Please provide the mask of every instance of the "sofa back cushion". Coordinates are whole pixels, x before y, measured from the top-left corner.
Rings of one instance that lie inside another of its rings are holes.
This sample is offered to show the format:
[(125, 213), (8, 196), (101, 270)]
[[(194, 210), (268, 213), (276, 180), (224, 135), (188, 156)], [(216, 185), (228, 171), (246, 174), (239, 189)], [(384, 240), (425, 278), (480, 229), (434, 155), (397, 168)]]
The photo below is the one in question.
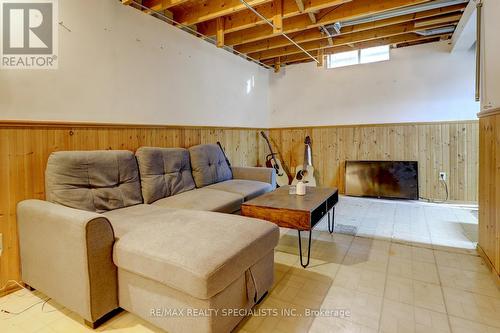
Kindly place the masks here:
[(214, 144), (204, 144), (195, 146), (189, 148), (192, 171), (196, 187), (200, 188), (212, 184), (227, 180), (232, 179), (232, 173), (230, 168), (226, 161), (224, 154), (218, 145)]
[(51, 202), (78, 209), (101, 213), (107, 211), (130, 206), (142, 203), (138, 166), (134, 154), (129, 151), (107, 151), (64, 151), (52, 153), (48, 159), (45, 177), (46, 189), (46, 199)]
[(181, 148), (168, 148), (142, 147), (137, 150), (136, 155), (139, 166), (141, 181), (142, 193), (145, 203), (151, 203), (157, 200), (183, 192), (196, 188), (191, 172), (190, 159), (188, 150)]

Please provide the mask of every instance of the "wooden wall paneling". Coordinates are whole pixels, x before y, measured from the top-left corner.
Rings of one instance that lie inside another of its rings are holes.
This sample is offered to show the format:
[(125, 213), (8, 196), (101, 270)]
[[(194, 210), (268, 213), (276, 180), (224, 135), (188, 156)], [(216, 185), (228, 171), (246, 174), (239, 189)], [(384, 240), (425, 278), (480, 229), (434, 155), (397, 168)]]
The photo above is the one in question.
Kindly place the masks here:
[(499, 151), (497, 147), (499, 130), (498, 126), (499, 122), (498, 117), (494, 116), (487, 120), (488, 129), (486, 135), (486, 145), (484, 155), (487, 155), (485, 164), (482, 164), (481, 177), (482, 175), (481, 189), (484, 186), (487, 198), (487, 203), (480, 202), (480, 207), (485, 208), (488, 213), (485, 219), (480, 219), (480, 224), (485, 221), (485, 229), (483, 234), (481, 246), (484, 246), (487, 254), (497, 271), (500, 272), (499, 260), (500, 252), (497, 250), (498, 236), (499, 199), (497, 187), (498, 187), (499, 178), (497, 174), (499, 163)]
[(479, 253), (490, 263), (500, 282), (500, 179), (500, 149), (498, 148), (500, 144), (500, 113), (494, 113), (480, 118), (479, 135), (479, 208), (479, 240), (478, 245)]
[[(9, 142), (7, 139), (9, 133), (5, 130), (0, 130), (0, 156), (4, 156), (4, 158), (0, 158), (0, 178), (2, 182), (2, 186), (0, 192), (0, 231), (3, 235), (3, 254), (0, 261), (0, 274), (3, 276), (11, 276), (15, 278), (19, 277), (18, 272), (11, 271), (17, 269), (16, 265), (10, 261), (12, 261), (11, 256), (4, 255), (6, 254), (11, 246), (12, 242), (12, 237), (15, 233), (9, 231), (12, 226), (9, 222), (10, 220), (10, 183), (9, 185), (10, 177), (10, 160), (8, 157), (10, 153), (9, 148)], [(4, 283), (0, 282), (3, 287)]]
[(16, 206), (19, 201), (30, 198), (44, 199), (44, 175), (47, 158), (53, 151), (68, 150), (123, 149), (135, 151), (140, 146), (185, 147), (202, 143), (214, 143), (220, 140), (227, 148), (229, 157), (235, 165), (258, 166), (263, 164), (267, 148), (257, 129), (174, 127), (111, 125), (39, 124), (0, 124), (0, 177), (2, 184), (0, 188), (0, 231), (3, 235), (4, 250), (0, 260), (0, 286), (4, 285), (8, 279), (20, 280), (19, 251), (18, 246), (16, 216)]
[(345, 192), (344, 184), (345, 160), (415, 160), (419, 162), (420, 196), (441, 201), (445, 196), (444, 186), (439, 182), (439, 171), (447, 172), (447, 180), (449, 187), (449, 199), (455, 201), (477, 202), (477, 168), (478, 160), (477, 149), (478, 123), (474, 121), (412, 124), (398, 124), (294, 128), (274, 129), (270, 131), (271, 139), (283, 156), (283, 161), (288, 169), (294, 170), (298, 164), (302, 164), (303, 154), (303, 140), (306, 135), (311, 135), (313, 152), (313, 163), (317, 172), (316, 177), (321, 186), (337, 186), (341, 194)]
[[(478, 184), (478, 180), (479, 160), (478, 155), (479, 151), (478, 147), (479, 147), (479, 126), (472, 126), (470, 123), (468, 126), (468, 133), (471, 134), (467, 136), (467, 151), (475, 153), (473, 158), (472, 158), (472, 162), (466, 162), (467, 170), (467, 181), (466, 188), (471, 188), (474, 184)], [(468, 200), (471, 200), (472, 196), (470, 192), (467, 191), (468, 197), (467, 195)], [(467, 156), (466, 157), (467, 160), (472, 157)]]
[[(439, 169), (433, 173), (433, 181), (437, 184), (436, 188), (436, 192), (442, 195), (443, 200), (446, 194), (445, 189), (443, 185), (439, 180), (439, 172), (446, 172), (447, 176), (447, 184), (454, 182), (458, 183), (460, 180), (458, 179), (457, 168), (462, 168), (465, 166), (463, 164), (459, 166), (454, 164), (456, 163), (452, 156), (452, 151), (456, 145), (456, 141), (453, 140), (454, 127), (460, 127), (460, 124), (449, 124), (449, 126), (445, 126), (441, 125), (441, 139), (442, 153), (440, 157)], [(449, 196), (458, 197), (462, 197), (464, 201), (468, 201), (466, 196), (458, 192), (455, 194), (449, 194)], [(448, 190), (450, 191), (450, 187)]]
[(488, 223), (489, 228), (488, 243), (489, 252), (491, 255), (492, 261), (497, 273), (500, 273), (500, 185), (500, 145), (500, 115), (495, 115), (491, 121), (490, 125), (492, 128), (490, 141), (491, 143), (492, 160), (490, 166), (488, 174), (484, 175), (490, 190), (488, 194), (491, 198), (490, 203), (490, 215)]
[(450, 139), (452, 143), (450, 149), (450, 182), (449, 180), (450, 188), (450, 192), (454, 195), (458, 195), (460, 192), (460, 180), (455, 178), (459, 175), (460, 151), (460, 126), (452, 125), (450, 129), (451, 131), (450, 135)]
[[(186, 147), (201, 143), (214, 143), (220, 140), (234, 165), (264, 165), (268, 149), (265, 141), (260, 137), (260, 129), (155, 127), (122, 125), (104, 126), (88, 126), (69, 124), (43, 126), (27, 125), (18, 126), (0, 125), (0, 175), (2, 182), (0, 189), (0, 227), (4, 240), (4, 252), (0, 259), (0, 285), (4, 284), (8, 279), (20, 279), (15, 209), (18, 202), (28, 198), (44, 199), (44, 173), (46, 161), (52, 151), (65, 150), (122, 149), (134, 150), (141, 146)], [(437, 173), (442, 170), (446, 171), (453, 188), (450, 199), (462, 201), (477, 201), (477, 179), (478, 161), (477, 148), (479, 131), (477, 121), (457, 123), (322, 127), (266, 130), (273, 146), (289, 170), (294, 171), (295, 166), (303, 163), (304, 137), (310, 134), (313, 144), (313, 162), (317, 171), (317, 178), (321, 185), (338, 187), (344, 193), (344, 175), (345, 161), (351, 159), (401, 159), (418, 160), (420, 164), (421, 195), (441, 200), (442, 194), (434, 184), (438, 177)], [(495, 154), (494, 146), (500, 143), (490, 130), (489, 136), (481, 135), (481, 143), (488, 141), (488, 148)], [(494, 203), (500, 206), (500, 191), (500, 187), (483, 185), (488, 189), (488, 197), (498, 198)], [(485, 239), (487, 251), (498, 253), (498, 241)], [(481, 214), (500, 218), (500, 211), (496, 211), (493, 204)], [(500, 167), (500, 158), (488, 159), (490, 170)], [(497, 227), (493, 224), (488, 225), (489, 230)], [(463, 177), (461, 182), (455, 177)]]
[[(468, 140), (467, 151), (470, 151), (474, 153), (473, 160), (470, 162), (466, 163), (468, 170), (468, 177), (467, 188), (469, 188), (474, 184), (478, 184), (479, 162), (479, 126), (473, 126), (469, 125), (469, 131), (468, 131), (471, 135), (468, 136)], [(468, 198), (470, 199), (473, 197), (469, 191), (468, 194)], [(466, 159), (470, 159), (472, 157), (466, 156)]]
[(496, 151), (495, 146), (494, 117), (487, 117), (480, 119), (480, 163), (481, 167), (480, 171), (479, 192), (479, 244), (493, 264), (495, 263), (494, 238), (492, 236), (495, 232), (495, 224), (491, 222), (495, 220), (495, 173), (491, 172), (495, 170), (495, 157)]
[[(257, 165), (259, 165), (264, 166), (266, 161), (266, 157), (269, 152), (267, 145), (267, 144), (261, 135), (259, 130), (259, 132), (255, 133), (256, 139), (258, 143), (257, 148), (259, 152), (258, 156)], [(269, 130), (265, 130), (266, 135), (269, 137)]]

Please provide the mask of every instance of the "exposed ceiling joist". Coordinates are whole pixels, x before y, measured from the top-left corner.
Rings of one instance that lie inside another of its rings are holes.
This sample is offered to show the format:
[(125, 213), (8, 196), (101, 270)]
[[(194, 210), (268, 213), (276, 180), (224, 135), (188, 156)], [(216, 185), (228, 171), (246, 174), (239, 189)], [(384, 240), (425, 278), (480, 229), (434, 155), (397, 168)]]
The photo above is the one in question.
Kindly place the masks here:
[[(173, 10), (174, 14), (174, 19), (178, 22), (184, 25), (191, 25), (206, 21), (215, 19), (218, 17), (224, 16), (241, 11), (246, 10), (246, 6), (238, 0), (212, 0), (200, 3), (194, 2), (188, 2), (189, 6), (180, 10)], [(247, 2), (253, 7), (272, 2), (274, 0), (248, 0)]]
[[(388, 0), (384, 1), (362, 0), (351, 1), (336, 8), (322, 10), (317, 14), (318, 18), (316, 23), (311, 23), (308, 14), (296, 16), (283, 20), (283, 32), (287, 34), (291, 34), (295, 32), (312, 28), (316, 28), (323, 25), (332, 24), (341, 21), (357, 18), (382, 12), (388, 10), (427, 2), (430, 0)], [(259, 26), (261, 25), (238, 32), (226, 34), (226, 43), (229, 45), (237, 45), (269, 38), (274, 36), (272, 29), (267, 26)]]
[(222, 47), (225, 45), (224, 38), (224, 19), (223, 17), (219, 17), (218, 19), (217, 17), (217, 24), (216, 43), (217, 47)]
[(468, 0), (387, 0), (381, 1), (365, 0), (143, 0), (118, 0), (161, 19), (165, 14), (167, 22), (177, 25), (206, 40), (233, 53), (238, 54), (267, 68), (272, 67), (278, 70), (282, 65), (307, 61), (314, 61), (321, 64), (324, 55), (343, 50), (351, 50), (370, 45), (383, 45), (404, 46), (436, 41), (442, 39), (448, 39), (454, 31), (465, 10)]
[(277, 34), (282, 32), (283, 24), (283, 5), (282, 0), (274, 0), (274, 5), (275, 13), (272, 20), (274, 26), (273, 31), (273, 33)]
[[(406, 33), (422, 30), (422, 27), (415, 27), (413, 22), (407, 22), (409, 23), (404, 23), (381, 28), (363, 31), (362, 32), (339, 36), (334, 39), (334, 46), (338, 46), (358, 43), (360, 42), (383, 38)], [(288, 55), (302, 52), (294, 46), (287, 46), (249, 54), (253, 58), (260, 60), (272, 58), (279, 56)], [(323, 48), (329, 47), (328, 41), (324, 39), (313, 41), (300, 44), (300, 46), (308, 52)], [(438, 25), (431, 25), (425, 28), (435, 28), (444, 26), (444, 24)]]
[[(371, 41), (357, 43), (352, 45), (352, 47), (346, 45), (327, 48), (322, 49), (325, 56), (331, 54), (378, 46), (389, 45), (396, 45), (407, 42), (426, 41), (447, 36), (448, 38), (450, 34), (439, 36), (432, 36), (428, 37), (420, 36), (414, 33), (409, 33), (400, 35), (383, 38)], [(290, 55), (281, 57), (282, 64), (288, 64), (292, 63), (310, 61), (309, 57), (305, 57), (301, 54), (294, 54)], [(268, 64), (273, 62), (275, 59), (271, 59), (263, 62)], [(320, 50), (315, 51), (311, 53), (317, 56)]]
[[(283, 0), (283, 19), (285, 19), (310, 12), (315, 12), (320, 10), (352, 1), (353, 0), (310, 0), (302, 11), (297, 6), (296, 1), (302, 1), (300, 0)], [(261, 19), (247, 11), (244, 11), (226, 16), (226, 21), (225, 30), (228, 33), (234, 32), (265, 24)], [(199, 23), (199, 31), (204, 34), (210, 36), (215, 34), (216, 28), (216, 22), (212, 20), (210, 21)], [(260, 14), (271, 21), (275, 11), (274, 7), (274, 3), (271, 2), (266, 4), (262, 5), (257, 8)]]
[(323, 67), (324, 59), (324, 49), (321, 49), (317, 51), (317, 60), (318, 58), (317, 66), (319, 67)]
[[(416, 26), (420, 25), (423, 26), (433, 24), (426, 21), (426, 19), (436, 17), (437, 14), (441, 22), (451, 22), (458, 21), (460, 17), (456, 10), (460, 10), (464, 8), (462, 5), (460, 8), (450, 7), (450, 13), (440, 10), (433, 10), (419, 13), (418, 16), (414, 14), (402, 16), (370, 23), (361, 24), (347, 27), (341, 30), (342, 34), (341, 35), (369, 30), (391, 25), (413, 21), (415, 20)], [(243, 53), (251, 53), (290, 45), (289, 41), (279, 36), (268, 39), (236, 46), (235, 49)], [(296, 43), (301, 43), (329, 37), (322, 33), (317, 28), (313, 28), (289, 35)]]
[(158, 11), (160, 12), (175, 6), (181, 5), (189, 1), (190, 0), (143, 0), (142, 3), (144, 6), (148, 7), (153, 11)]
[(317, 20), (315, 14), (316, 13), (310, 12), (308, 13), (307, 13), (311, 22), (314, 24), (318, 21)]
[(294, 0), (296, 4), (298, 9), (299, 9), (299, 12), (303, 13), (305, 9), (304, 1), (302, 0)]

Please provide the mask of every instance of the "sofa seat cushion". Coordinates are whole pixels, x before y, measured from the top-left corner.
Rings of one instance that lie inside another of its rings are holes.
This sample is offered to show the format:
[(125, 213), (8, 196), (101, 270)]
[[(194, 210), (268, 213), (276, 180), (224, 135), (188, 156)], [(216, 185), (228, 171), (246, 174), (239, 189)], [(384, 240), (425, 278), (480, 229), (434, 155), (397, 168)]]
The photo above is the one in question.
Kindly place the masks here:
[(119, 268), (158, 282), (200, 299), (208, 299), (223, 290), (263, 257), (275, 248), (279, 239), (279, 228), (274, 224), (261, 220), (220, 213), (187, 210), (167, 211), (163, 218), (169, 223), (158, 222), (142, 226), (125, 234), (115, 244), (113, 261)]
[(270, 191), (274, 189), (272, 185), (268, 183), (258, 181), (250, 180), (233, 179), (218, 183), (207, 186), (207, 188), (230, 192), (239, 194), (243, 196), (245, 201), (249, 200)]
[(168, 223), (168, 214), (176, 210), (147, 204), (142, 204), (133, 206), (106, 212), (103, 213), (108, 219), (112, 225), (116, 240), (120, 238), (127, 233), (143, 226), (152, 224), (160, 221), (164, 223)]
[(242, 195), (235, 193), (205, 188), (196, 189), (161, 199), (153, 203), (154, 206), (166, 207), (171, 208), (188, 209), (229, 213), (233, 213), (240, 210), (243, 199)]

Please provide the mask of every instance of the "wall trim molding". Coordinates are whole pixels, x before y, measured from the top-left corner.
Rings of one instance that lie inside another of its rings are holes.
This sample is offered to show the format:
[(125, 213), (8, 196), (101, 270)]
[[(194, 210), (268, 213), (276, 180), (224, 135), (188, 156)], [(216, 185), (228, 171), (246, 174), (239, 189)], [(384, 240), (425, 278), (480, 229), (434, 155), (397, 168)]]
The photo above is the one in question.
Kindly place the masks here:
[[(447, 124), (452, 124), (478, 122), (478, 119), (448, 121), (416, 122), (387, 123), (365, 124), (319, 125), (309, 125), (286, 127), (249, 127), (227, 126), (220, 126), (188, 125), (168, 124), (114, 123), (86, 122), (68, 121), (36, 120), (4, 120), (0, 119), (0, 128), (89, 128), (142, 128), (149, 129), (153, 128), (172, 129), (224, 129), (247, 130), (278, 130), (282, 129), (327, 128), (366, 127), (408, 126), (420, 125)], [(482, 112), (477, 115), (480, 117), (500, 113), (500, 108), (490, 110), (486, 113)]]
[(491, 116), (495, 115), (500, 114), (500, 107), (496, 107), (498, 108), (488, 109), (490, 110), (484, 110), (480, 112), (477, 114), (478, 118), (482, 118), (484, 117)]
[(353, 128), (377, 127), (400, 126), (407, 126), (430, 125), (450, 124), (473, 123), (478, 122), (478, 119), (470, 119), (468, 120), (442, 121), (422, 122), (411, 122), (389, 123), (385, 123), (363, 124), (353, 124), (331, 125), (311, 125), (284, 127), (272, 127), (267, 129), (272, 130), (288, 130), (309, 128), (312, 129), (319, 128), (317, 129), (326, 128)]
[(32, 127), (49, 128), (145, 128), (149, 129), (153, 128), (170, 129), (184, 129), (188, 128), (197, 129), (225, 129), (248, 130), (252, 130), (267, 129), (264, 127), (254, 127), (220, 126), (187, 125), (164, 124), (118, 123), (83, 122), (69, 121), (21, 120), (0, 120), (0, 128), (28, 128)]

